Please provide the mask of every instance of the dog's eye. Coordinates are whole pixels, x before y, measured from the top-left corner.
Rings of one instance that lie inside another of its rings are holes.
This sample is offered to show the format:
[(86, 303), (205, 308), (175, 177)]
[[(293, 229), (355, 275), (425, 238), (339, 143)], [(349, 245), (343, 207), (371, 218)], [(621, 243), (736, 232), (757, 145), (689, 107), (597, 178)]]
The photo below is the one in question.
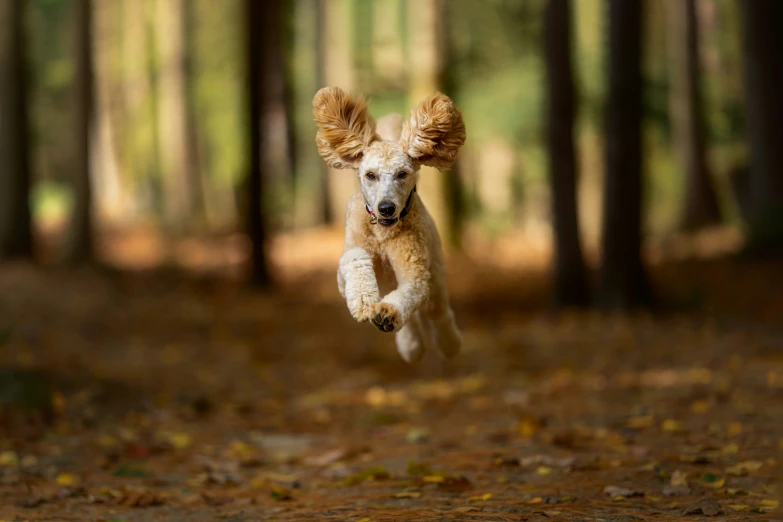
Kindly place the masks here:
[(367, 172), (365, 175), (368, 180), (374, 180), (376, 179), (376, 175), (372, 172)]
[(408, 173), (404, 171), (400, 171), (397, 175), (397, 178), (400, 179), (404, 179), (407, 177)]

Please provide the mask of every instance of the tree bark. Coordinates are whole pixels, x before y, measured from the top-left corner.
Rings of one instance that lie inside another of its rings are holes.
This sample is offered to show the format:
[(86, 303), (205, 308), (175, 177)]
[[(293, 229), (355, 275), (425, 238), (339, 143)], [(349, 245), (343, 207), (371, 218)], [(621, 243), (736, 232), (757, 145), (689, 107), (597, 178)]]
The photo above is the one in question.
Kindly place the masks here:
[(31, 183), (28, 101), (28, 84), (24, 22), (24, 14), (27, 4), (25, 0), (0, 1), (0, 155), (3, 159), (0, 165), (0, 260), (8, 258), (33, 258), (32, 222), (29, 198)]
[(642, 36), (642, 0), (608, 0), (609, 36), (609, 77), (605, 120), (606, 130), (606, 168), (602, 236), (602, 254), (598, 300), (603, 308), (624, 310), (647, 304), (650, 300), (648, 281), (641, 259), (642, 173), (641, 140), (642, 106), (641, 48)]
[(272, 25), (280, 22), (270, 16), (269, 4), (280, 0), (268, 0), (262, 3), (255, 0), (245, 0), (247, 77), (246, 90), (249, 108), (247, 149), (249, 170), (248, 174), (246, 216), (247, 233), (252, 246), (250, 280), (253, 285), (259, 287), (268, 287), (271, 281), (267, 263), (267, 233), (263, 210), (264, 185), (262, 176), (263, 154), (262, 120), (264, 93), (264, 81), (263, 72), (266, 68), (266, 54), (263, 48), (265, 31)]
[(667, 37), (670, 59), (670, 71), (672, 80), (670, 94), (670, 112), (673, 125), (674, 145), (680, 169), (685, 181), (683, 204), (679, 227), (684, 230), (694, 230), (721, 223), (721, 214), (713, 182), (706, 159), (704, 132), (704, 116), (701, 86), (701, 66), (699, 52), (699, 27), (695, 0), (669, 0), (666, 6), (669, 30)]
[(158, 132), (160, 141), (161, 171), (165, 193), (164, 206), (165, 221), (170, 230), (181, 233), (188, 228), (188, 221), (198, 213), (203, 213), (203, 208), (198, 208), (200, 200), (200, 184), (195, 166), (195, 145), (192, 133), (194, 125), (189, 97), (186, 38), (186, 0), (157, 0), (157, 28), (159, 63), (159, 93)]
[(555, 252), (554, 269), (554, 300), (556, 306), (585, 306), (588, 300), (587, 280), (579, 232), (577, 204), (577, 165), (573, 138), (575, 114), (575, 99), (571, 58), (571, 33), (570, 0), (549, 0), (545, 15), (544, 43), (546, 70), (546, 89), (549, 94), (547, 136), (552, 196), (552, 215), (554, 223)]
[(750, 233), (748, 249), (751, 253), (763, 254), (783, 252), (783, 145), (783, 70), (783, 33), (780, 28), (783, 23), (783, 3), (778, 0), (743, 0), (745, 52), (745, 79), (750, 147)]
[(91, 0), (75, 0), (73, 6), (75, 43), (74, 48), (75, 77), (73, 86), (74, 96), (74, 123), (73, 190), (74, 202), (70, 226), (70, 235), (65, 254), (66, 260), (71, 263), (93, 262), (94, 258), (94, 234), (91, 179), (91, 155), (95, 129), (94, 120), (95, 116), (94, 97), (94, 75), (92, 49), (92, 9)]
[[(458, 158), (449, 171), (442, 178), (442, 190), (444, 201), (444, 211), (446, 223), (444, 233), (446, 242), (453, 250), (462, 251), (462, 236), (465, 218), (464, 189), (460, 158)], [(454, 18), (455, 6), (445, 1), (441, 0), (440, 8), (441, 14), (441, 28), (439, 36), (439, 42), (442, 64), (439, 83), (442, 90), (453, 99), (458, 96), (459, 85), (455, 77), (455, 50), (449, 29)]]
[[(409, 78), (409, 109), (413, 109), (427, 97), (442, 89), (441, 85), (444, 63), (442, 44), (443, 22), (441, 4), (440, 0), (407, 0), (406, 7), (409, 39), (408, 46)], [(441, 172), (432, 167), (422, 166), (418, 189), (442, 237), (448, 239), (454, 237), (449, 217), (447, 197), (443, 189), (448, 186), (447, 176), (452, 175), (448, 172)], [(403, 116), (406, 120), (409, 115), (404, 112)]]

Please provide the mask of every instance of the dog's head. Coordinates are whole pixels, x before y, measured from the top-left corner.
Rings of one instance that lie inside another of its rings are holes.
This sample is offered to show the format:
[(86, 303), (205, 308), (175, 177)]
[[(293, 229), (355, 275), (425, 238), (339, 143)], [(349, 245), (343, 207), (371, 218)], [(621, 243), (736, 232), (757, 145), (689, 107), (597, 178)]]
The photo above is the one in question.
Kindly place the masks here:
[(417, 182), (421, 164), (445, 170), (453, 164), (457, 152), (464, 142), (466, 136), (464, 123), (460, 112), (446, 95), (437, 93), (423, 101), (411, 114), (411, 118), (403, 124), (400, 136), (380, 135), (376, 132), (376, 125), (363, 98), (353, 98), (337, 87), (328, 87), (320, 90), (313, 99), (313, 112), (319, 129), (316, 138), (319, 152), (329, 166), (339, 169), (353, 168), (359, 177), (364, 196), (381, 225), (392, 226), (397, 222)]

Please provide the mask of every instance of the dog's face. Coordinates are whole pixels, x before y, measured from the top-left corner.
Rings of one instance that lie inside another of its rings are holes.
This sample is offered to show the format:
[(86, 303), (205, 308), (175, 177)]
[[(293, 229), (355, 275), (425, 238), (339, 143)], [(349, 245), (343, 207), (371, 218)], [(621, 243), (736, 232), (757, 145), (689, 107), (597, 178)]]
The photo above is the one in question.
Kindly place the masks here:
[(419, 167), (403, 150), (399, 143), (388, 141), (375, 141), (365, 150), (357, 170), (365, 200), (378, 218), (378, 223), (383, 226), (392, 226), (397, 223), (400, 214), (405, 207), (409, 197), (417, 182)]
[(364, 197), (382, 226), (392, 226), (396, 224), (418, 179), (420, 165), (426, 165), (445, 170), (451, 166), (459, 149), (465, 141), (465, 127), (460, 113), (447, 96), (438, 93), (423, 101), (403, 126), (399, 141), (384, 141), (375, 131), (375, 121), (370, 117), (364, 100), (352, 98), (336, 87), (328, 87), (320, 90), (313, 99), (313, 112), (319, 128), (316, 138), (320, 154), (331, 167), (343, 169), (353, 168), (359, 177)]

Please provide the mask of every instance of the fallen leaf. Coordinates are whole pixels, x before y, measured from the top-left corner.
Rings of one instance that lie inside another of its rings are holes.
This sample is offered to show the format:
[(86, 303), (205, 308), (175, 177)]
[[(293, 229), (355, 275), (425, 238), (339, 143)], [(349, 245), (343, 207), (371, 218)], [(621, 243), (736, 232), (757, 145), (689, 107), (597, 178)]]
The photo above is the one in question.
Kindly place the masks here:
[(768, 508), (775, 509), (779, 507), (780, 503), (778, 500), (768, 499), (764, 499), (760, 501), (761, 505)]
[(701, 477), (701, 482), (705, 485), (714, 488), (718, 488), (722, 487), (725, 482), (725, 480), (716, 476), (715, 474), (711, 473), (704, 473)]
[(192, 441), (191, 436), (187, 433), (181, 432), (175, 433), (167, 433), (166, 436), (167, 441), (176, 449), (182, 449), (186, 448), (191, 445)]
[(750, 506), (742, 504), (730, 504), (728, 507), (735, 511), (739, 512), (749, 510)]
[(661, 424), (662, 431), (675, 433), (678, 432), (682, 432), (683, 430), (682, 424), (678, 421), (674, 419), (669, 418), (664, 420)]
[(415, 462), (416, 461), (408, 461), (407, 468), (407, 472), (409, 476), (432, 476), (433, 474), (432, 469), (428, 465)]
[(407, 498), (416, 499), (420, 498), (422, 493), (419, 491), (406, 491), (404, 492), (398, 493), (392, 496), (395, 498)]
[(427, 483), (442, 483), (446, 481), (446, 477), (442, 475), (429, 475), (423, 477), (422, 480)]
[(278, 501), (292, 500), (292, 496), (290, 490), (279, 486), (273, 486), (271, 489), (271, 497)]
[(78, 477), (72, 474), (63, 472), (58, 474), (55, 479), (58, 484), (62, 486), (71, 486), (75, 485), (78, 481)]
[(681, 485), (675, 486), (667, 486), (662, 489), (662, 494), (665, 496), (686, 496), (691, 494), (691, 488)]
[(670, 486), (688, 486), (687, 479), (687, 473), (683, 472), (679, 470), (673, 471), (670, 481)]
[(706, 498), (695, 503), (688, 507), (683, 511), (683, 515), (697, 515), (702, 514), (711, 517), (716, 516), (723, 512), (721, 507), (714, 499)]
[(644, 416), (631, 417), (626, 423), (627, 427), (634, 429), (645, 429), (650, 427), (654, 424), (655, 420), (654, 415), (648, 415)]
[(425, 428), (411, 428), (406, 435), (406, 441), (412, 444), (421, 444), (428, 441), (430, 437), (429, 431)]
[(603, 488), (603, 493), (612, 496), (619, 496), (628, 497), (643, 496), (644, 492), (627, 488), (610, 485)]
[(728, 427), (727, 432), (728, 436), (735, 436), (739, 435), (743, 432), (743, 428), (742, 424), (736, 422), (732, 422)]
[(728, 455), (731, 454), (735, 454), (739, 452), (739, 446), (735, 443), (731, 443), (721, 448), (721, 453)]
[(0, 466), (7, 467), (17, 467), (19, 460), (16, 451), (3, 451), (0, 455)]
[(481, 509), (473, 506), (461, 506), (456, 508), (455, 508), (450, 511), (452, 513), (465, 513), (470, 512), (481, 511)]
[(518, 429), (521, 436), (528, 439), (531, 438), (540, 430), (541, 426), (540, 422), (538, 419), (531, 417), (524, 417), (520, 420)]
[(457, 477), (446, 477), (443, 482), (438, 483), (438, 489), (442, 491), (453, 492), (464, 492), (473, 488), (472, 482), (463, 476)]
[(746, 475), (753, 472), (758, 471), (764, 464), (760, 461), (744, 461), (732, 466), (726, 468), (726, 473), (731, 475), (740, 476)]
[(547, 475), (551, 473), (553, 469), (547, 466), (539, 466), (536, 470), (536, 474), (541, 475)]
[(695, 414), (702, 414), (706, 412), (709, 408), (709, 402), (702, 400), (696, 400), (691, 405), (691, 411)]
[(469, 502), (484, 501), (488, 500), (492, 497), (492, 493), (486, 493), (482, 495), (469, 497), (468, 500)]
[(344, 448), (336, 448), (328, 451), (320, 455), (305, 458), (303, 462), (307, 465), (319, 467), (324, 467), (343, 459), (348, 455), (348, 450)]
[(144, 468), (140, 466), (133, 466), (127, 463), (122, 463), (117, 466), (117, 468), (112, 472), (112, 476), (117, 477), (131, 477), (142, 478), (150, 476), (149, 472)]
[(526, 457), (517, 461), (519, 465), (523, 467), (542, 466), (550, 466), (560, 468), (566, 468), (572, 466), (576, 461), (576, 456), (571, 456), (559, 458), (543, 455), (533, 455), (535, 456)]
[(362, 482), (380, 480), (389, 478), (389, 474), (384, 466), (377, 466), (360, 471), (344, 478), (343, 480), (344, 485), (355, 485)]

